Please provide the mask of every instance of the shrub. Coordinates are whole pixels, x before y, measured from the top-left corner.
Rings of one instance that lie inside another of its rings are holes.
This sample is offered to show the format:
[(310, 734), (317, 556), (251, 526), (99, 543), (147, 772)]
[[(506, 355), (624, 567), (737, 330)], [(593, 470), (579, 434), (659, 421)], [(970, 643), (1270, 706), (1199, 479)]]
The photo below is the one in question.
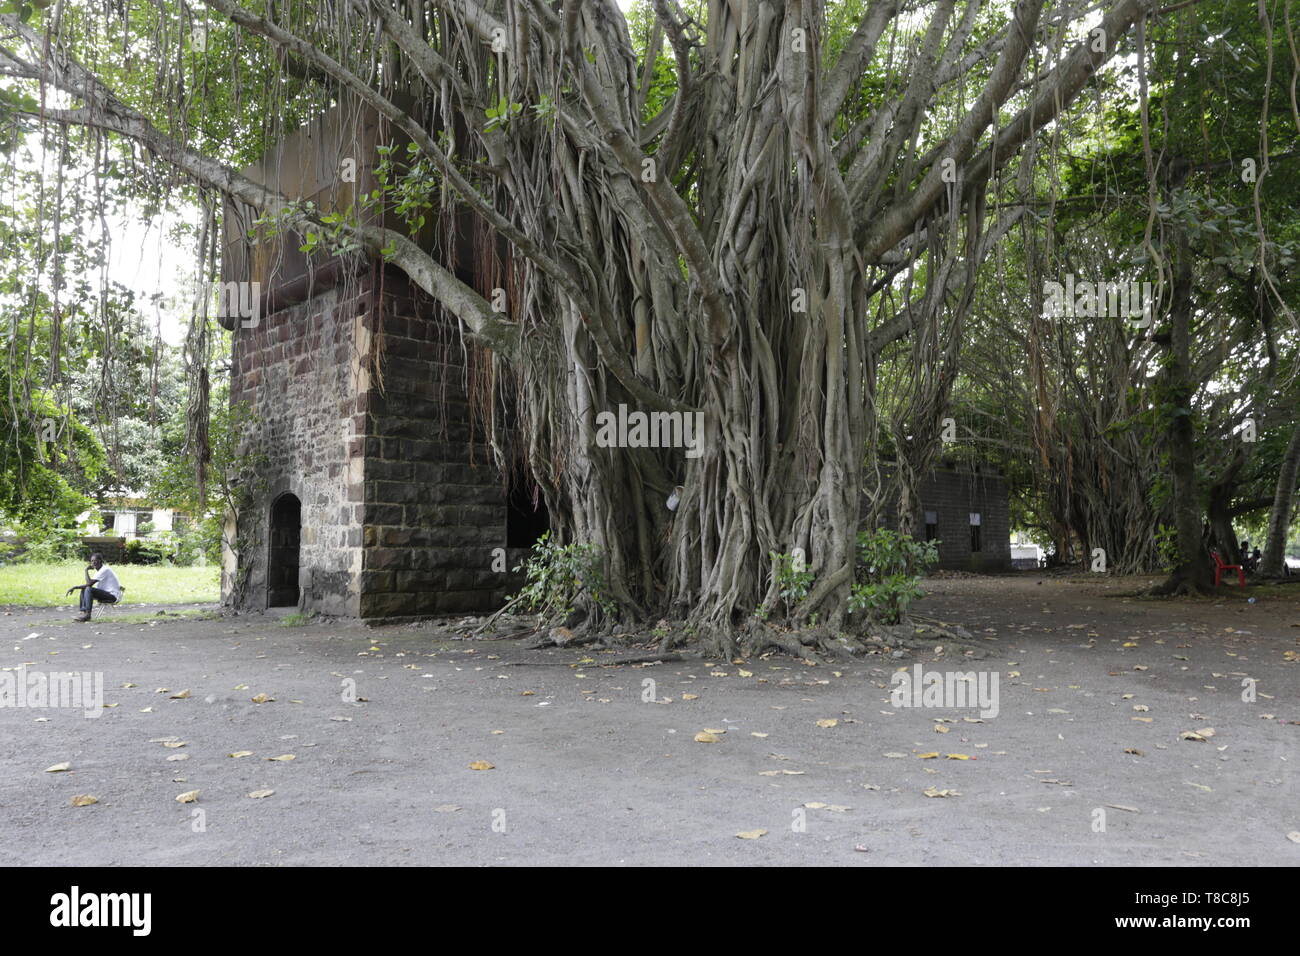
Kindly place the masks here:
[(35, 563), (50, 563), (73, 559), (84, 559), (86, 555), (86, 548), (82, 541), (82, 532), (74, 528), (23, 528), (20, 533), (24, 546), (19, 561)]
[(919, 586), (920, 577), (938, 561), (937, 542), (921, 542), (888, 529), (858, 532), (858, 566), (849, 601), (850, 611), (862, 611), (880, 624), (897, 624), (902, 619), (911, 603), (923, 594)]
[(135, 538), (127, 542), (125, 548), (125, 561), (130, 564), (149, 564), (169, 563), (171, 555), (171, 547), (167, 542), (163, 541), (156, 542)]
[(585, 592), (598, 609), (611, 613), (615, 606), (606, 594), (600, 550), (590, 544), (559, 545), (547, 531), (534, 543), (530, 557), (513, 570), (525, 573), (525, 585), (510, 600), (520, 602), (522, 609), (536, 613), (544, 623), (559, 624), (573, 612), (580, 596)]

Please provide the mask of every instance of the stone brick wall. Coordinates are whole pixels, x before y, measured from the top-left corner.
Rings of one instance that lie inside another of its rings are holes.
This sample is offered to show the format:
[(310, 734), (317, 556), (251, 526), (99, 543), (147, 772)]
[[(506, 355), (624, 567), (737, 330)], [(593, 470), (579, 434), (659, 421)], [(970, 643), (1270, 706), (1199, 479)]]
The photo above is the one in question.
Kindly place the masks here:
[(467, 393), (467, 379), (477, 363), (474, 349), (463, 353), (457, 330), (441, 308), (398, 273), (386, 272), (376, 293), (380, 307), (376, 327), (376, 380), (368, 394), (369, 436), (365, 448), (364, 544), (360, 613), (362, 617), (440, 614), (493, 609), (501, 604), (510, 581), (507, 575), (492, 571), (493, 549), (506, 545), (506, 498), (504, 484), (482, 430), (474, 428)]
[[(366, 439), (367, 335), (371, 298), (367, 274), (261, 319), (256, 327), (235, 330), (232, 360), (231, 401), (251, 403), (254, 420), (247, 446), (262, 458), (252, 508), (240, 516), (241, 532), (250, 544), (240, 556), (241, 569), (235, 572), (227, 561), (223, 573), (223, 595), (244, 607), (265, 607), (267, 602), (268, 522), (272, 502), (283, 493), (295, 494), (301, 501), (300, 604), (304, 610), (346, 615), (359, 614), (360, 596), (357, 585), (362, 559), (363, 461), (358, 451)], [(234, 574), (247, 574), (242, 594), (232, 595)]]
[[(979, 571), (998, 571), (1010, 569), (1009, 505), (1005, 480), (991, 470), (953, 470), (939, 468), (923, 477), (919, 489), (922, 518), (930, 511), (937, 520), (936, 537), (939, 541), (939, 567), (945, 569)], [(970, 516), (978, 512), (981, 523), (981, 551), (971, 552)], [(890, 496), (882, 513), (882, 525), (897, 528), (896, 497)], [(913, 531), (918, 539), (924, 538), (925, 528), (923, 524)]]

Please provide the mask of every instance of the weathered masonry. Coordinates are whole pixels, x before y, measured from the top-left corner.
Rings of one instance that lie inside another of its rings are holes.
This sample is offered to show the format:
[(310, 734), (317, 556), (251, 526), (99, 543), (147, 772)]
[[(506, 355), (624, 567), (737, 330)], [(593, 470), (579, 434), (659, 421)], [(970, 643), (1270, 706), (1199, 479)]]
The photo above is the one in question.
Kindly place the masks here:
[[(962, 467), (950, 466), (936, 468), (921, 478), (918, 494), (920, 501), (920, 520), (914, 531), (915, 538), (938, 542), (939, 567), (948, 570), (1003, 571), (1011, 568), (1008, 494), (1005, 479), (987, 465)], [(889, 502), (883, 512), (887, 526), (897, 527), (896, 508)]]
[[(227, 523), (228, 547), (222, 575), (223, 600), (246, 609), (293, 605), (304, 611), (363, 617), (396, 617), (484, 610), (498, 606), (513, 583), (501, 569), (515, 566), (521, 551), (501, 552), (510, 542), (528, 545), (545, 523), (544, 511), (514, 506), (468, 400), (488, 356), (471, 346), (463, 350), (453, 319), (397, 271), (366, 255), (312, 259), (300, 251), (301, 237), (258, 242), (246, 239), (252, 212), (231, 204), (226, 209), (222, 282), (249, 283), (251, 314), (231, 315), (223, 324), (233, 328), (231, 401), (249, 406), (246, 447), (256, 460), (247, 509)], [(355, 195), (375, 188), (375, 145), (387, 141), (377, 117), (334, 109), (286, 138), (247, 176), (326, 210), (348, 210)], [(454, 232), (459, 261), (473, 261), (469, 225)], [(479, 277), (458, 268), (462, 280), (483, 289)], [(339, 174), (354, 159), (355, 182)]]

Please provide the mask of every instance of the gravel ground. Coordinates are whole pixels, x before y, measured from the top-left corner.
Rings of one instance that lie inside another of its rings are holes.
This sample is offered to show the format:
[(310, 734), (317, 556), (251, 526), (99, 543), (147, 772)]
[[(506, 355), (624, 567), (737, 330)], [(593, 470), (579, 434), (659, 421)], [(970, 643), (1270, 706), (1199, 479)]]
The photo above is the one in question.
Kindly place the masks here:
[[(28, 671), (102, 672), (105, 706), (94, 720), (73, 708), (0, 708), (0, 865), (806, 864), (883, 865), (1296, 865), (1300, 860), (1297, 764), (1300, 760), (1300, 588), (1274, 588), (1249, 605), (1232, 593), (1221, 600), (1165, 601), (1125, 598), (1139, 582), (1030, 575), (932, 580), (919, 611), (971, 629), (989, 655), (975, 661), (932, 654), (812, 666), (784, 658), (609, 667), (608, 654), (577, 649), (525, 650), (517, 640), (464, 640), (440, 625), (374, 627), (339, 620), (287, 627), (264, 615), (195, 620), (127, 617), (157, 608), (124, 608), (84, 626), (51, 609), (9, 609), (0, 618), (0, 678)], [(918, 662), (927, 670), (997, 672), (1000, 713), (981, 722), (977, 709), (891, 707), (890, 674)], [(1255, 701), (1242, 700), (1244, 678), (1254, 679)], [(94, 805), (72, 807), (76, 794), (97, 797)], [(176, 796), (196, 790), (197, 802), (178, 803)], [(1179, 736), (1210, 728), (1200, 742)], [(717, 742), (695, 742), (708, 729)]]

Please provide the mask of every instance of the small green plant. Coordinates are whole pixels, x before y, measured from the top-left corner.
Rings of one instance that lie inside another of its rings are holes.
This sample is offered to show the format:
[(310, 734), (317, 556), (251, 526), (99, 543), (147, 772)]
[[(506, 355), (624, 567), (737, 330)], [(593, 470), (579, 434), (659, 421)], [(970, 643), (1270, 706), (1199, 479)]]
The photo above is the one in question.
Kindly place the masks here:
[(538, 102), (530, 108), (537, 118), (553, 128), (559, 113), (556, 103), (549, 95), (542, 94)]
[(924, 594), (919, 585), (920, 577), (938, 561), (937, 542), (919, 542), (889, 529), (860, 532), (858, 536), (858, 567), (849, 600), (849, 609), (854, 612), (862, 611), (879, 623), (892, 625), (900, 622), (912, 602)]
[[(806, 598), (815, 579), (815, 574), (806, 568), (806, 560), (801, 549), (797, 549), (790, 553), (769, 552), (775, 582), (778, 589), (778, 595), (784, 605), (785, 614), (788, 618), (800, 602)], [(755, 612), (755, 617), (765, 621), (767, 614), (761, 606)]]
[(1180, 564), (1180, 553), (1177, 541), (1177, 529), (1171, 526), (1160, 523), (1156, 533), (1156, 547), (1161, 566), (1164, 571), (1170, 572)]
[(490, 107), (485, 111), (486, 119), (484, 126), (485, 131), (498, 126), (503, 128), (507, 127), (511, 118), (522, 112), (523, 104), (509, 102), (505, 97), (501, 97), (495, 107)]
[(559, 624), (574, 611), (580, 597), (585, 594), (598, 610), (611, 614), (616, 608), (606, 593), (600, 550), (593, 545), (577, 543), (562, 545), (553, 540), (549, 531), (541, 536), (533, 546), (531, 556), (513, 570), (525, 574), (525, 585), (509, 600), (517, 601), (524, 610), (536, 613), (544, 624)]
[(307, 625), (312, 620), (312, 615), (300, 613), (292, 613), (280, 619), (279, 626), (284, 627), (298, 627)]

